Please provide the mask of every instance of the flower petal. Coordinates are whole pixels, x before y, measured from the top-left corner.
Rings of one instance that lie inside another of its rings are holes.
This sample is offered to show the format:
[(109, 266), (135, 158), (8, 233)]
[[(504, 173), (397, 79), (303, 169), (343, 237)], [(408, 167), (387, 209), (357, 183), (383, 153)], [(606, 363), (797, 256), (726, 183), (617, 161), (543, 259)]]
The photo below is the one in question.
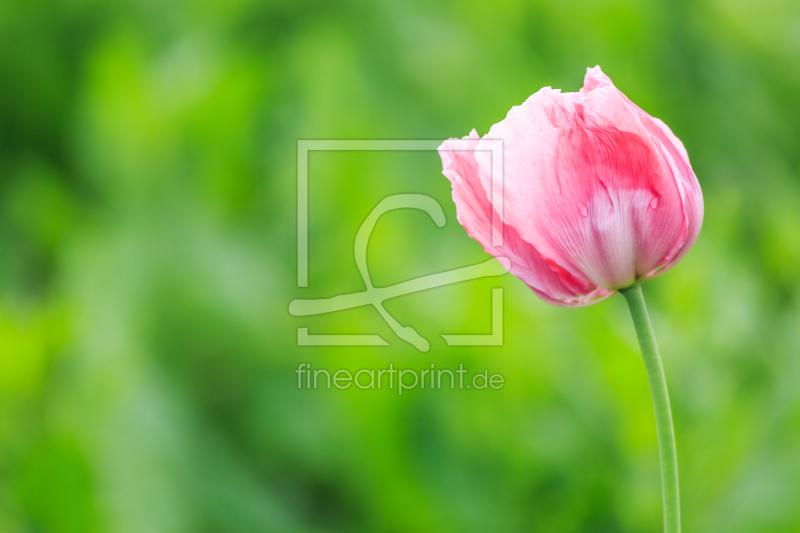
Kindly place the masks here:
[[(684, 226), (681, 196), (668, 163), (641, 122), (637, 111), (597, 68), (587, 72), (587, 84), (580, 94), (564, 94), (545, 87), (520, 106), (512, 109), (504, 120), (493, 126), (486, 137), (504, 139), (504, 222), (519, 230), (522, 238), (577, 278), (608, 289), (624, 288), (650, 273), (673, 247)], [(488, 190), (489, 155), (479, 151), (476, 155), (484, 188)]]
[(540, 254), (533, 245), (521, 238), (519, 231), (504, 223), (504, 246), (498, 247), (491, 246), (491, 225), (493, 208), (482, 185), (475, 151), (480, 139), (475, 129), (469, 135), (460, 141), (453, 139), (445, 141), (439, 149), (443, 165), (443, 174), (451, 181), (454, 201), (457, 209), (457, 218), (469, 235), (480, 243), (486, 252), (496, 257), (507, 257), (511, 262), (511, 273), (522, 280), (546, 301), (563, 306), (579, 306), (594, 303), (614, 293), (598, 287), (574, 276)]
[(665, 272), (677, 264), (694, 244), (700, 232), (704, 216), (704, 205), (702, 191), (696, 176), (689, 161), (688, 154), (683, 144), (662, 120), (648, 116), (652, 126), (643, 120), (648, 129), (654, 137), (660, 141), (669, 155), (678, 186), (681, 191), (686, 222), (686, 229), (682, 240), (676, 242), (674, 251), (666, 259), (664, 268), (659, 270), (659, 274)]

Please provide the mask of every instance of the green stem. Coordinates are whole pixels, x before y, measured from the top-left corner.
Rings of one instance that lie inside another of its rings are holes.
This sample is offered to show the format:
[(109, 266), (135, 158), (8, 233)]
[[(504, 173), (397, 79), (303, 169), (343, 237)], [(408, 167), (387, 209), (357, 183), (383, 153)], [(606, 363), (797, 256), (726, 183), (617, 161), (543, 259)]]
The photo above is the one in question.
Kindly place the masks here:
[(620, 291), (628, 302), (648, 375), (654, 407), (658, 437), (661, 467), (664, 528), (664, 533), (680, 533), (680, 509), (677, 458), (673, 424), (666, 382), (664, 373), (656, 341), (647, 311), (640, 283)]

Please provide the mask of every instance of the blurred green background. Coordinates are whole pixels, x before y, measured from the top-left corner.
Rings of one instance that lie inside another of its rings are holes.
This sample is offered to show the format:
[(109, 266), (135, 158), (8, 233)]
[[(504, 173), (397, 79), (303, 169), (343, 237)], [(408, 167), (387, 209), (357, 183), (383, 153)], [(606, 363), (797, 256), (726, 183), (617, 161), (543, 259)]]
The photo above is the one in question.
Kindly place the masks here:
[[(487, 257), (458, 224), (439, 158), (433, 152), (313, 152), (310, 159), (310, 287), (296, 286), (296, 159), (298, 139), (440, 139), (466, 135), (473, 126), (482, 134), (542, 85), (577, 91), (586, 68), (598, 64), (635, 103), (667, 122), (686, 145), (705, 194), (706, 223), (695, 247), (675, 270), (645, 286), (672, 396), (678, 444), (685, 531), (789, 533), (800, 529), (800, 4), (792, 0), (769, 1), (411, 1), (198, 1), (4, 0), (0, 5), (0, 532), (657, 532), (661, 525), (660, 486), (655, 428), (645, 372), (624, 301), (619, 297), (583, 310), (547, 306), (511, 275), (448, 286), (387, 302), (388, 310), (432, 342), (425, 354), (396, 338), (372, 308), (306, 318), (289, 316), (289, 301), (363, 290), (352, 253), (354, 235), (367, 213), (387, 194), (426, 193), (441, 202), (449, 222), (440, 229), (421, 211), (392, 212), (379, 221), (369, 247), (370, 270), (377, 286), (480, 262)], [(426, 391), (297, 390), (295, 368), (304, 361), (317, 368), (458, 367), (503, 374), (507, 385), (499, 391)], [(491, 287), (505, 288), (505, 345), (485, 348), (447, 348), (440, 334), (490, 332)], [(297, 327), (316, 333), (377, 333), (391, 343), (383, 348), (297, 347)]]

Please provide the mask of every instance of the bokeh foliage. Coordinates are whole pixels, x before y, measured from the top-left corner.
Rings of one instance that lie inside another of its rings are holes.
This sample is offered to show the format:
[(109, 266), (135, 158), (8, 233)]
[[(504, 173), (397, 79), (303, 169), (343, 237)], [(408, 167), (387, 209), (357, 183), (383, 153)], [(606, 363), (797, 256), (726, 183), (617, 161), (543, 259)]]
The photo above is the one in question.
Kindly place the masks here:
[[(598, 64), (635, 103), (667, 122), (686, 145), (705, 194), (706, 220), (699, 241), (681, 265), (645, 287), (666, 367), (676, 423), (686, 531), (794, 533), (800, 521), (800, 290), (800, 4), (794, 1), (411, 1), (203, 1), (4, 0), (0, 8), (0, 532), (415, 531), (653, 532), (660, 526), (660, 490), (654, 422), (644, 370), (622, 298), (577, 311), (547, 306), (511, 276), (446, 287), (388, 302), (387, 309), (433, 342), (425, 355), (398, 340), (371, 308), (298, 320), (286, 312), (290, 300), (363, 290), (352, 256), (353, 235), (368, 212), (387, 194), (410, 192), (432, 195), (443, 205), (449, 223), (440, 230), (421, 212), (391, 213), (376, 227), (368, 257), (378, 286), (482, 261), (486, 256), (458, 225), (436, 153), (315, 153), (311, 155), (310, 288), (296, 288), (296, 143), (298, 139), (441, 139), (485, 131), (542, 85), (577, 91), (586, 67)], [(502, 373), (507, 386), (491, 391), (297, 391), (294, 371), (301, 362), (327, 368), (456, 367)], [(505, 346), (497, 348), (447, 348), (440, 333), (488, 332), (491, 287), (505, 287)], [(385, 348), (298, 348), (296, 327), (316, 333), (379, 333), (392, 344)]]

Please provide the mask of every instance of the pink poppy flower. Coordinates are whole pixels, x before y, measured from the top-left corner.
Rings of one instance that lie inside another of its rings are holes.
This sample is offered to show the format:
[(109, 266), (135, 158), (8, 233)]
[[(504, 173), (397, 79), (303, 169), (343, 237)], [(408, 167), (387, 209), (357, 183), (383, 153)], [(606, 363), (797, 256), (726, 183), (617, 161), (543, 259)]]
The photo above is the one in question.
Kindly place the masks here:
[(505, 119), (492, 126), (485, 139), (503, 139), (504, 169), (503, 246), (491, 246), (491, 153), (481, 149), (481, 139), (474, 129), (467, 138), (470, 151), (449, 139), (439, 149), (445, 176), (451, 181), (459, 222), (492, 255), (511, 259), (511, 271), (546, 301), (563, 306), (577, 306), (593, 304), (633, 284), (665, 272), (680, 261), (695, 242), (701, 227), (703, 216), (703, 195), (683, 144), (662, 121), (647, 114), (620, 92), (598, 66), (587, 70), (583, 88), (577, 93), (565, 93), (545, 87), (509, 111)]

